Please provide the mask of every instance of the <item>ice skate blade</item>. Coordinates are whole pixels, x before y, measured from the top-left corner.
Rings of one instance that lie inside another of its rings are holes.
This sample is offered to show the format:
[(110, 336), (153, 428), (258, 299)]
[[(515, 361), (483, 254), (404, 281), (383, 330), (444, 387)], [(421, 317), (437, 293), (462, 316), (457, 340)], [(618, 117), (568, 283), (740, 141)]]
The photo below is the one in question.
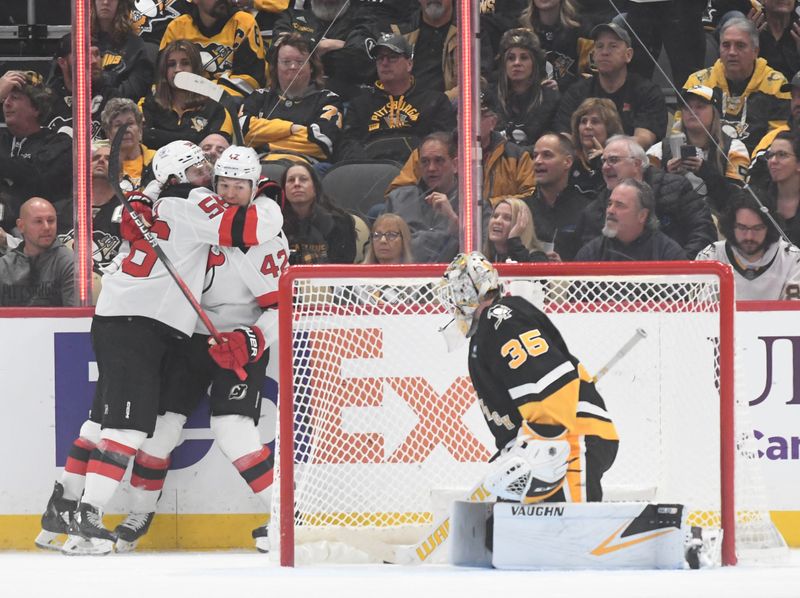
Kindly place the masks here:
[(87, 539), (76, 535), (69, 535), (62, 548), (62, 553), (68, 555), (84, 555), (101, 556), (106, 555), (112, 552), (114, 548), (114, 542), (110, 540), (95, 538), (91, 538)]
[(115, 551), (118, 553), (127, 553), (135, 551), (138, 544), (138, 539), (130, 542), (120, 539), (118, 539), (115, 544)]
[(41, 530), (35, 540), (35, 545), (40, 548), (46, 550), (61, 551), (63, 546), (63, 541), (60, 537), (64, 535), (64, 534), (56, 532), (52, 532), (45, 530)]

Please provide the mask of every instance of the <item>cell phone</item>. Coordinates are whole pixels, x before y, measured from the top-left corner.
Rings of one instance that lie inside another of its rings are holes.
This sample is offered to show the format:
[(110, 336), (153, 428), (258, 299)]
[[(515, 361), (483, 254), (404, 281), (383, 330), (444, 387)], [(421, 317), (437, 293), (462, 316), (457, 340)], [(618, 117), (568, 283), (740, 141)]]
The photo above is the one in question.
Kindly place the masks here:
[(688, 145), (683, 145), (680, 149), (680, 155), (681, 159), (697, 158), (701, 156), (701, 151), (699, 147)]

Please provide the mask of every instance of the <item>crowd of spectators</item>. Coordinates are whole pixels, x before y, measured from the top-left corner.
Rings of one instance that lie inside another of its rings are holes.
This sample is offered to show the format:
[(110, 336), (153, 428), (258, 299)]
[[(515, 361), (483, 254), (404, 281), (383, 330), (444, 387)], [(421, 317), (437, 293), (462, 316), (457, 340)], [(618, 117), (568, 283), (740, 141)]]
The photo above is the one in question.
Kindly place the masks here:
[[(747, 245), (729, 235), (745, 211), (739, 198), (748, 196), (787, 244), (800, 242), (800, 163), (796, 124), (800, 119), (800, 4), (795, 0), (631, 0), (612, 3), (596, 0), (480, 1), (480, 128), (482, 195), (476, 209), (489, 257), (496, 261), (548, 261), (690, 259)], [(93, 178), (107, 174), (108, 142), (122, 125), (128, 126), (121, 148), (122, 187), (131, 192), (148, 183), (150, 160), (157, 149), (179, 138), (198, 143), (212, 162), (233, 140), (237, 128), (282, 185), (286, 233), (295, 263), (367, 263), (448, 262), (459, 250), (457, 7), (454, 0), (172, 0), (143, 10), (131, 0), (91, 0), (91, 47)], [(72, 40), (68, 34), (59, 43), (48, 74), (11, 70), (0, 76), (4, 126), (0, 131), (0, 253), (28, 257), (31, 197), (52, 206), (64, 243), (73, 238), (71, 188), (73, 75)], [(351, 211), (346, 200), (325, 191), (325, 173), (340, 162), (395, 162), (399, 173), (369, 213)], [(117, 201), (98, 177), (91, 200), (104, 247), (114, 245)], [(225, 89), (235, 110), (175, 85), (180, 71), (202, 75)], [(654, 67), (663, 48), (676, 92), (666, 91)], [(358, 234), (365, 220), (372, 234)]]

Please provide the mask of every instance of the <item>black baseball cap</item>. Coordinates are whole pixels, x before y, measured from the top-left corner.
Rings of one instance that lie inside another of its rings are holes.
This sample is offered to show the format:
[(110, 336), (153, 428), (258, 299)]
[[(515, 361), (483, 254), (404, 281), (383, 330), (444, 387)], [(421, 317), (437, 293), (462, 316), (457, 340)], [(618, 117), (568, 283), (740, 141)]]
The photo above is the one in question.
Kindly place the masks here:
[(614, 22), (595, 25), (591, 32), (591, 39), (596, 40), (601, 32), (610, 32), (624, 42), (630, 47), (632, 45), (630, 36), (627, 30)]
[(395, 53), (411, 58), (413, 57), (413, 48), (405, 38), (399, 34), (385, 33), (380, 35), (376, 42), (372, 54), (377, 57), (377, 51), (380, 47), (384, 47)]
[(792, 77), (791, 81), (781, 86), (780, 91), (783, 92), (791, 92), (795, 88), (800, 88), (800, 70)]

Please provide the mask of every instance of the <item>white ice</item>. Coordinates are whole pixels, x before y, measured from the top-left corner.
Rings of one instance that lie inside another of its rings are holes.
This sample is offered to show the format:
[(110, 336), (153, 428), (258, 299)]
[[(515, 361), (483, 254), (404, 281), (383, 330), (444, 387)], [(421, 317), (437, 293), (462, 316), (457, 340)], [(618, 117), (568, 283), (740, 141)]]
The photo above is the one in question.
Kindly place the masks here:
[(152, 598), (169, 597), (208, 598), (358, 597), (381, 598), (475, 597), (502, 598), (514, 597), (545, 598), (796, 598), (800, 597), (800, 551), (794, 550), (790, 562), (775, 566), (742, 566), (692, 571), (515, 572), (442, 566), (406, 567), (387, 565), (329, 566), (317, 565), (288, 569), (269, 562), (263, 554), (239, 552), (148, 552), (102, 557), (69, 557), (54, 553), (0, 553), (0, 598), (50, 597), (59, 598)]

